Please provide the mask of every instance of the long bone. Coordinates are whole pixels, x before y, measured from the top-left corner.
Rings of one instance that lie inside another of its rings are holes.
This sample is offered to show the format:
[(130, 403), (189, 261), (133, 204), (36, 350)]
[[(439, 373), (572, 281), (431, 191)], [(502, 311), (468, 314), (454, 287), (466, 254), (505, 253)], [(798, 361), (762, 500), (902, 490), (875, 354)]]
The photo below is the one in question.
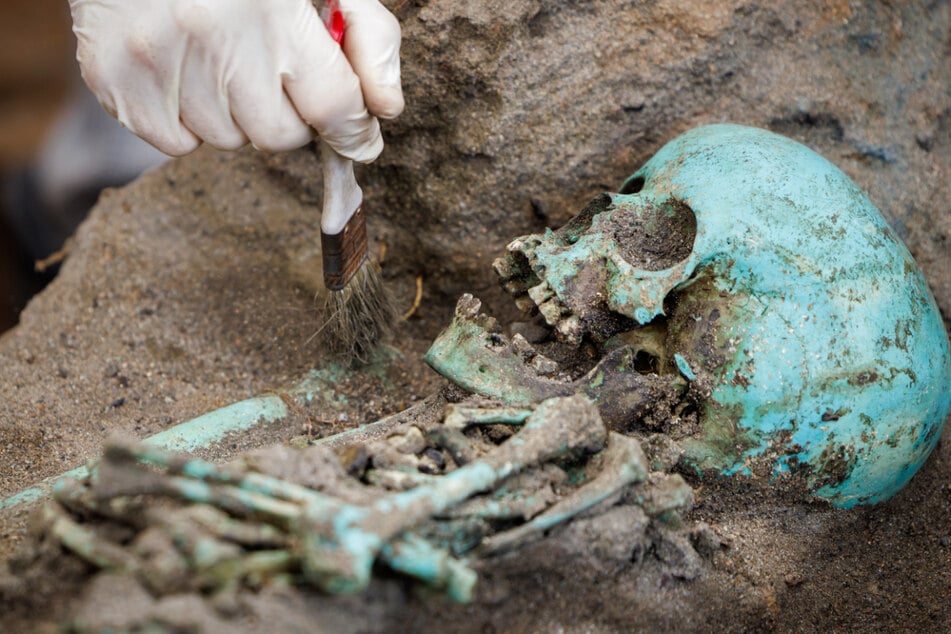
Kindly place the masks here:
[[(289, 571), (294, 567), (292, 552), (279, 549), (247, 551), (227, 547), (227, 543), (209, 536), (190, 546), (198, 546), (207, 561), (201, 561), (193, 557), (186, 562), (184, 557), (178, 565), (190, 571), (191, 580), (197, 587), (220, 589), (237, 580), (252, 575), (263, 577)], [(151, 585), (162, 583), (162, 578), (168, 576), (168, 571), (153, 566), (87, 527), (71, 519), (60, 505), (50, 501), (42, 507), (41, 518), (48, 527), (48, 532), (64, 546), (86, 561), (101, 569), (145, 576)], [(181, 537), (181, 527), (171, 520), (163, 523), (177, 539)]]
[(603, 447), (608, 434), (594, 404), (582, 395), (544, 400), (528, 418), (520, 432), (486, 456), (442, 477), (438, 481), (380, 499), (367, 506), (349, 504), (343, 505), (310, 504), (305, 508), (298, 531), (304, 541), (304, 571), (309, 581), (330, 593), (343, 593), (358, 591), (368, 585), (374, 560), (386, 544), (402, 533), (462, 502), (475, 494), (495, 488), (502, 481), (520, 471), (551, 460), (582, 452), (595, 452)]
[(638, 442), (632, 438), (611, 432), (607, 448), (599, 455), (603, 462), (603, 467), (596, 477), (584, 484), (528, 522), (508, 531), (486, 538), (477, 549), (477, 555), (495, 555), (504, 553), (591, 508), (623, 490), (627, 486), (644, 481), (648, 477), (647, 460)]
[[(334, 514), (352, 506), (330, 496), (299, 485), (262, 474), (235, 472), (200, 459), (148, 446), (115, 444), (108, 447), (101, 462), (92, 475), (92, 487), (85, 487), (69, 480), (61, 482), (54, 489), (54, 496), (68, 506), (103, 508), (102, 503), (110, 499), (139, 495), (161, 495), (196, 504), (205, 504), (244, 516), (263, 516), (296, 530), (298, 543), (308, 543), (307, 536), (300, 534), (306, 525), (300, 519), (307, 509), (319, 508)], [(395, 571), (414, 577), (460, 601), (469, 600), (476, 578), (475, 573), (444, 550), (427, 543), (419, 537), (402, 533), (378, 552), (382, 561)], [(55, 537), (76, 554), (100, 568), (135, 572), (140, 566), (91, 532), (69, 520), (51, 503), (47, 515)], [(273, 571), (275, 558), (283, 563), (293, 555), (304, 570), (308, 568), (307, 557), (330, 556), (303, 548), (294, 553), (283, 551), (258, 551), (235, 563), (251, 573), (256, 565), (266, 572)], [(112, 470), (108, 485), (96, 490), (107, 470)], [(161, 474), (148, 469), (145, 465), (164, 467), (169, 473)]]
[[(100, 500), (144, 494), (159, 494), (198, 504), (209, 504), (243, 516), (265, 516), (291, 529), (297, 538), (296, 555), (308, 581), (330, 593), (355, 592), (367, 586), (373, 564), (378, 557), (396, 571), (415, 577), (444, 590), (456, 600), (468, 600), (475, 580), (474, 573), (444, 550), (407, 531), (443, 513), (480, 492), (492, 490), (512, 475), (548, 461), (579, 453), (600, 451), (608, 435), (595, 406), (584, 395), (545, 400), (526, 420), (523, 412), (515, 412), (509, 424), (525, 423), (520, 432), (487, 455), (433, 482), (362, 505), (349, 503), (293, 483), (257, 473), (240, 473), (201, 460), (145, 446), (111, 446), (93, 479), (92, 492), (81, 497)], [(96, 491), (96, 483), (111, 468), (110, 484)], [(78, 496), (64, 487), (59, 490), (64, 502)], [(161, 475), (143, 465), (163, 466), (168, 472)], [(492, 419), (504, 423), (505, 415)]]

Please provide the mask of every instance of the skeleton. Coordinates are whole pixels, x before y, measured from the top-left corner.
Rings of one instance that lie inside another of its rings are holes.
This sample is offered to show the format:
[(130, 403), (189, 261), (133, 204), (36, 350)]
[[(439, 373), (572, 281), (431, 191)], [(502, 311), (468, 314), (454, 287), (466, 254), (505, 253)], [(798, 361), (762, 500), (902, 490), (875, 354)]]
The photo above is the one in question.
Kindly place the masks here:
[[(804, 147), (765, 132), (734, 126), (712, 126), (690, 132), (669, 144), (615, 194), (600, 195), (562, 229), (516, 239), (494, 267), (529, 319), (536, 315), (551, 327), (552, 336), (506, 333), (473, 296), (460, 298), (453, 321), (427, 353), (427, 363), (471, 395), (462, 400), (445, 397), (425, 413), (391, 425), (381, 439), (358, 443), (333, 438), (265, 468), (252, 459), (221, 468), (194, 458), (139, 445), (114, 445), (85, 481), (62, 484), (45, 512), (49, 534), (98, 567), (138, 574), (156, 592), (182, 584), (215, 590), (289, 573), (331, 594), (365, 589), (377, 562), (464, 601), (470, 599), (475, 576), (468, 562), (510, 551), (578, 516), (628, 504), (656, 524), (654, 534), (678, 546), (684, 558), (696, 557), (689, 542), (676, 534), (692, 501), (691, 489), (672, 467), (730, 476), (764, 472), (769, 482), (798, 477), (810, 491), (841, 507), (884, 500), (905, 484), (933, 447), (948, 411), (951, 364), (941, 319), (913, 260), (871, 205), (843, 174)], [(91, 517), (125, 526), (119, 539), (109, 539), (78, 520)], [(307, 458), (311, 477), (290, 476), (273, 465)], [(178, 501), (170, 510), (152, 505), (156, 495)]]
[[(377, 561), (463, 602), (470, 599), (476, 576), (458, 556), (468, 552), (480, 557), (501, 554), (602, 503), (616, 504), (625, 493), (648, 515), (667, 525), (679, 526), (679, 514), (692, 504), (692, 491), (680, 476), (650, 472), (639, 442), (606, 429), (594, 404), (583, 395), (549, 398), (530, 409), (495, 407), (480, 401), (446, 405), (443, 419), (396, 426), (386, 439), (360, 446), (359, 463), (373, 462), (357, 479), (345, 472), (337, 455), (318, 444), (299, 456), (316, 476), (310, 487), (262, 472), (252, 455), (245, 464), (220, 467), (197, 458), (144, 445), (113, 443), (85, 482), (65, 481), (54, 493), (57, 502), (43, 508), (50, 535), (99, 568), (135, 574), (154, 592), (162, 593), (189, 587), (217, 592), (239, 583), (256, 583), (279, 574), (293, 574), (329, 593), (349, 593), (365, 589)], [(139, 531), (126, 549), (76, 520), (93, 514)], [(497, 447), (479, 427), (515, 424), (520, 430)], [(430, 469), (446, 475), (425, 474), (416, 454), (454, 464)], [(567, 483), (570, 467), (584, 471), (583, 483), (575, 487)], [(157, 495), (187, 503), (170, 509), (153, 503)], [(688, 543), (669, 543), (684, 550), (685, 558), (696, 557)], [(286, 451), (271, 460), (271, 469), (289, 460)], [(521, 521), (515, 529), (496, 533), (495, 526)]]

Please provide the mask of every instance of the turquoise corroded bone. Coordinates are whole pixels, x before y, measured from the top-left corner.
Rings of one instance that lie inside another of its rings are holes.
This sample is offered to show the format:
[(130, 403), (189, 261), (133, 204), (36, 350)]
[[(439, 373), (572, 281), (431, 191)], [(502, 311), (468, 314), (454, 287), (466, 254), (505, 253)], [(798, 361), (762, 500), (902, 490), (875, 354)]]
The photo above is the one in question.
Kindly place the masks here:
[[(612, 345), (617, 314), (654, 329), (657, 366), (711, 390), (701, 405), (701, 433), (681, 441), (688, 463), (701, 472), (801, 474), (815, 493), (841, 507), (880, 502), (895, 494), (916, 472), (937, 443), (951, 402), (951, 362), (946, 334), (937, 307), (914, 260), (871, 202), (843, 172), (805, 146), (766, 131), (731, 124), (697, 128), (671, 141), (622, 185), (619, 193), (601, 195), (561, 230), (517, 239), (496, 266), (504, 285), (525, 306), (529, 297), (563, 340), (575, 344), (586, 338)], [(497, 373), (464, 360), (504, 357), (481, 321), (457, 312), (456, 320), (429, 352), (427, 361), (445, 376), (475, 391), (518, 404), (530, 395), (535, 382), (511, 377), (525, 374), (510, 357)]]
[(518, 434), (485, 456), (427, 484), (377, 500), (371, 506), (314, 504), (306, 506), (298, 532), (303, 540), (305, 573), (317, 586), (332, 592), (352, 592), (364, 588), (369, 581), (372, 566), (381, 548), (399, 534), (463, 502), (478, 493), (491, 490), (516, 473), (554, 459), (599, 451), (606, 441), (606, 431), (595, 409), (581, 396), (543, 401), (526, 420)]
[[(511, 522), (524, 513), (536, 514), (545, 509), (530, 490), (519, 491), (514, 476), (556, 460), (582, 460), (604, 448), (609, 436), (596, 408), (585, 396), (547, 399), (529, 410), (464, 407), (449, 412), (477, 423), (511, 423), (522, 429), (486, 454), (446, 474), (393, 494), (351, 481), (340, 471), (321, 492), (274, 476), (214, 464), (192, 457), (145, 445), (112, 445), (83, 483), (66, 480), (53, 491), (58, 503), (44, 507), (50, 533), (68, 548), (98, 567), (136, 574), (152, 587), (175, 589), (176, 576), (189, 569), (194, 582), (204, 589), (218, 589), (246, 578), (301, 571), (309, 583), (329, 593), (351, 593), (365, 588), (377, 561), (462, 601), (469, 600), (476, 574), (454, 555), (476, 547), (484, 533), (472, 535), (467, 529), (469, 519), (485, 525), (495, 517)], [(615, 439), (595, 477), (524, 530), (505, 540), (508, 546), (565, 521), (627, 486), (646, 480), (646, 462), (636, 440), (613, 435)], [(157, 564), (125, 550), (95, 532), (72, 521), (65, 509), (159, 527), (171, 535), (177, 551)], [(187, 503), (183, 511), (155, 513), (135, 508), (136, 500), (157, 494)], [(498, 490), (513, 501), (475, 497)], [(426, 535), (449, 535), (440, 545)], [(417, 428), (410, 425), (395, 429), (397, 436)], [(477, 500), (484, 503), (466, 510), (464, 502)], [(509, 492), (499, 488), (506, 484), (513, 486)]]
[(491, 320), (480, 313), (481, 302), (467, 293), (458, 301), (454, 318), (450, 325), (435, 341), (426, 355), (426, 361), (442, 374), (469, 391), (514, 405), (528, 405), (551, 397), (584, 394), (598, 405), (602, 417), (610, 424), (620, 426), (629, 419), (635, 418), (661, 396), (674, 399), (683, 394), (687, 384), (683, 377), (641, 373), (635, 363), (635, 347), (621, 345), (605, 354), (592, 369), (576, 380), (570, 381), (541, 377), (526, 366), (512, 344), (493, 331)]

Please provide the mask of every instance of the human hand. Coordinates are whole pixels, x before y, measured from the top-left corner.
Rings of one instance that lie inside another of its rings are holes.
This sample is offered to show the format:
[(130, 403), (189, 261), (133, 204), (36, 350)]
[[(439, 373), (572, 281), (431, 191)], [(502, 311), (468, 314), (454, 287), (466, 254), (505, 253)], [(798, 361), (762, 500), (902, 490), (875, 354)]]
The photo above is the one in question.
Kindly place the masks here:
[(399, 62), (400, 28), (396, 18), (376, 0), (340, 0), (347, 27), (343, 49), (331, 38), (310, 0), (70, 0), (82, 76), (102, 105), (128, 129), (169, 155), (185, 155), (204, 141), (220, 149), (235, 150), (250, 141), (256, 148), (273, 151), (292, 149), (310, 142), (314, 130), (342, 156), (365, 162), (376, 158), (383, 148), (377, 117), (395, 118), (403, 109)]

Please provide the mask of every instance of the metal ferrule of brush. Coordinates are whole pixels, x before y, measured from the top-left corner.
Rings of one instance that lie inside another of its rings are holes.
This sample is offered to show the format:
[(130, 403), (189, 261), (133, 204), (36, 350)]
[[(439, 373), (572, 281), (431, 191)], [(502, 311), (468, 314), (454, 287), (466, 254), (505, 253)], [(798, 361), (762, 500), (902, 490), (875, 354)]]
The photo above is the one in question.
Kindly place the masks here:
[(341, 232), (334, 234), (321, 233), (322, 259), (324, 284), (326, 288), (332, 291), (339, 291), (344, 289), (350, 280), (363, 264), (368, 256), (366, 218), (361, 204), (346, 224)]

